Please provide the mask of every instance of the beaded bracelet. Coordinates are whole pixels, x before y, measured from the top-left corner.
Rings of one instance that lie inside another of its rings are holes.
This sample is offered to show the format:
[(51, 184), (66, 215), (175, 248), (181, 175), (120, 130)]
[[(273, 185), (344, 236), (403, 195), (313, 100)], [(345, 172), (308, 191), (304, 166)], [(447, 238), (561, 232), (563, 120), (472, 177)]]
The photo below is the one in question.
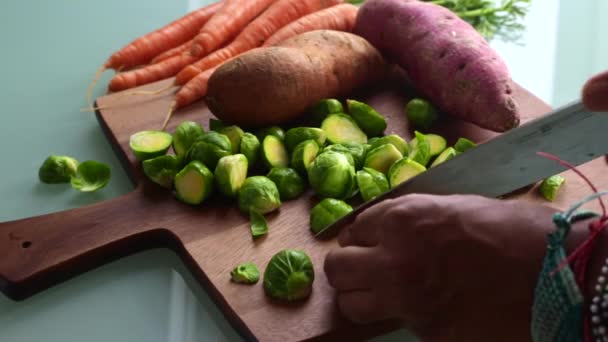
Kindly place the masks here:
[(598, 341), (608, 341), (608, 327), (606, 323), (608, 323), (608, 285), (606, 285), (608, 273), (608, 259), (606, 259), (601, 269), (601, 273), (597, 280), (595, 287), (595, 291), (596, 293), (592, 299), (589, 312), (590, 310), (593, 337)]

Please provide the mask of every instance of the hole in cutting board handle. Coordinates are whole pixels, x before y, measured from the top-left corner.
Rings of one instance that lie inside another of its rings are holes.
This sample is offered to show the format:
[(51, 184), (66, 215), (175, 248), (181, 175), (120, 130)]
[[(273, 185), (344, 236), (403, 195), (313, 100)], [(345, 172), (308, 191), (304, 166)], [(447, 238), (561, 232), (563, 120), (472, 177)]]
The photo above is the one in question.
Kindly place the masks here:
[(31, 247), (32, 243), (31, 241), (25, 241), (21, 244), (22, 248), (26, 249), (30, 247)]

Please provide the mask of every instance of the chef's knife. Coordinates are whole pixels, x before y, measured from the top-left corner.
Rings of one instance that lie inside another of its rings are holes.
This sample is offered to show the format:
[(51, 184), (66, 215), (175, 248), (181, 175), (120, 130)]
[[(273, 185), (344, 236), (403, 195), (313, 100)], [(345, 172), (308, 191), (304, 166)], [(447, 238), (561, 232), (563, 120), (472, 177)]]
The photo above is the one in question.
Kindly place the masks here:
[(386, 199), (393, 198), (412, 193), (443, 194), (474, 194), (490, 197), (497, 197), (519, 189), (565, 170), (560, 164), (537, 155), (538, 152), (550, 153), (574, 165), (579, 165), (608, 153), (608, 141), (605, 137), (608, 132), (608, 113), (588, 112), (579, 100), (518, 127), (479, 145), (403, 183), (373, 200), (367, 202), (320, 233), (324, 235), (330, 232), (335, 232), (348, 223), (359, 213), (371, 206)]

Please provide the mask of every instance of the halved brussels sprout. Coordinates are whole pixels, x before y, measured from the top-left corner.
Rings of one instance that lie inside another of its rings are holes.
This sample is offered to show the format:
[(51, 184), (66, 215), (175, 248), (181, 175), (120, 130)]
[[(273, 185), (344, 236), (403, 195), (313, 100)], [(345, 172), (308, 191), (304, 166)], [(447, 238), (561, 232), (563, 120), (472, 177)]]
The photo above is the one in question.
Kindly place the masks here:
[(222, 194), (229, 198), (234, 198), (237, 194), (247, 177), (248, 169), (248, 161), (244, 154), (236, 154), (233, 155), (222, 157), (218, 162), (214, 173), (217, 186)]
[(285, 134), (284, 130), (280, 127), (276, 126), (271, 126), (273, 127), (268, 127), (260, 130), (257, 134), (258, 140), (263, 141), (266, 136), (271, 135), (272, 135), (278, 138), (282, 141), (286, 140), (285, 139)]
[(176, 174), (174, 181), (174, 185), (177, 199), (187, 204), (196, 205), (201, 203), (205, 200), (210, 197), (213, 191), (213, 184), (214, 178), (213, 174), (204, 164), (197, 160), (193, 160), (184, 167), (181, 171)]
[(43, 162), (39, 169), (38, 174), (40, 181), (49, 184), (68, 183), (72, 177), (76, 175), (78, 166), (79, 164), (77, 160), (69, 156), (51, 155)]
[(258, 282), (260, 277), (259, 271), (257, 267), (254, 263), (242, 263), (234, 268), (230, 273), (232, 281), (236, 283), (249, 284), (254, 284)]
[(415, 133), (415, 138), (416, 142), (415, 145), (412, 145), (409, 154), (408, 158), (415, 161), (419, 164), (426, 167), (431, 158), (431, 149), (430, 142), (425, 135), (417, 131)]
[(369, 136), (378, 136), (382, 134), (386, 128), (387, 124), (383, 116), (378, 113), (375, 109), (365, 103), (349, 99), (347, 101), (348, 111), (360, 128)]
[(203, 137), (205, 133), (201, 125), (195, 122), (191, 121), (184, 121), (179, 124), (176, 129), (173, 135), (173, 148), (175, 152), (178, 156), (185, 156), (187, 152), (194, 142), (199, 139)]
[(186, 159), (188, 161), (198, 160), (211, 169), (215, 169), (217, 163), (221, 158), (232, 154), (231, 142), (227, 136), (210, 130), (207, 134), (197, 141), (193, 143), (187, 154)]
[(170, 189), (172, 188), (175, 176), (181, 169), (183, 165), (183, 160), (181, 157), (174, 155), (165, 155), (143, 161), (142, 166), (145, 175), (153, 182), (165, 188)]
[(328, 140), (331, 144), (350, 143), (361, 143), (359, 144), (367, 143), (367, 137), (365, 134), (351, 117), (345, 114), (331, 114), (322, 123), (321, 127), (326, 134)]
[(372, 149), (367, 153), (366, 158), (364, 164), (365, 167), (371, 168), (382, 173), (386, 174), (393, 163), (403, 157), (400, 151), (392, 144), (384, 144)]
[(315, 276), (312, 262), (309, 256), (303, 251), (299, 250), (286, 249), (279, 252), (272, 257), (267, 266), (264, 275), (264, 289), (266, 294), (272, 298), (288, 301), (292, 301), (303, 300), (310, 296)]
[(276, 210), (281, 206), (280, 194), (275, 183), (265, 176), (253, 176), (246, 179), (238, 193), (238, 200), (239, 208), (244, 212), (249, 214), (252, 210), (261, 214), (266, 214)]
[(395, 162), (391, 167), (388, 172), (388, 177), (391, 188), (393, 188), (427, 170), (425, 167), (415, 161), (405, 157)]
[(361, 170), (356, 173), (358, 187), (364, 201), (369, 201), (388, 191), (389, 189), (389, 184), (386, 176), (382, 173), (371, 168), (365, 168)]
[(330, 198), (325, 198), (312, 208), (310, 216), (310, 228), (314, 235), (320, 234), (335, 222), (352, 211), (352, 207), (344, 201)]
[(321, 123), (328, 115), (332, 114), (343, 113), (344, 109), (341, 102), (336, 99), (325, 99), (316, 103), (311, 107), (309, 111), (311, 115), (313, 123), (316, 125), (320, 125)]
[(243, 136), (245, 132), (239, 127), (235, 125), (226, 126), (219, 129), (218, 133), (226, 135), (229, 139), (231, 143), (232, 153), (233, 155), (239, 152), (240, 143)]
[(241, 137), (240, 148), (240, 153), (246, 156), (248, 160), (250, 168), (254, 168), (257, 162), (260, 151), (260, 142), (256, 136), (250, 133), (246, 133)]
[[(430, 157), (436, 156), (442, 153), (446, 149), (447, 145), (446, 139), (436, 134), (426, 134), (424, 135), (429, 145), (429, 151)], [(409, 143), (413, 150), (417, 148), (417, 138), (415, 138)]]
[(298, 197), (304, 192), (305, 188), (305, 183), (301, 176), (293, 169), (289, 168), (272, 168), (266, 176), (275, 183), (277, 187), (282, 201), (290, 200)]
[(351, 197), (356, 190), (355, 170), (353, 165), (349, 159), (347, 154), (331, 151), (322, 153), (312, 162), (308, 172), (309, 181), (313, 189), (318, 196), (339, 199), (345, 199)]
[(291, 166), (302, 175), (306, 175), (310, 166), (312, 162), (320, 152), (320, 148), (318, 144), (313, 140), (307, 140), (298, 144), (295, 148), (292, 154), (291, 161)]
[(111, 170), (106, 164), (99, 162), (90, 160), (80, 163), (78, 166), (76, 176), (71, 177), (70, 181), (73, 188), (82, 192), (92, 192), (100, 189), (104, 187), (109, 183), (111, 176)]
[(555, 175), (550, 177), (549, 177), (543, 181), (539, 187), (539, 191), (542, 196), (548, 201), (553, 202), (556, 198), (561, 188), (566, 181), (564, 177), (560, 175)]
[(454, 146), (454, 148), (457, 152), (462, 153), (469, 149), (473, 148), (477, 146), (475, 143), (468, 139), (460, 137), (457, 141)]
[(428, 129), (437, 121), (438, 117), (438, 113), (434, 106), (428, 101), (424, 99), (419, 98), (415, 98), (410, 100), (406, 106), (406, 111), (407, 117), (411, 125), (416, 128), (424, 130)]
[(141, 161), (163, 155), (168, 151), (172, 144), (172, 135), (162, 131), (141, 131), (130, 136), (130, 147), (137, 160)]
[(262, 156), (264, 161), (267, 168), (270, 169), (274, 167), (287, 167), (289, 164), (289, 160), (288, 153), (283, 143), (280, 139), (273, 135), (269, 135), (264, 138), (262, 145)]
[(367, 144), (347, 143), (337, 144), (330, 145), (324, 148), (322, 152), (333, 151), (338, 152), (345, 153), (349, 154), (352, 158), (354, 163), (355, 169), (358, 170), (362, 168), (364, 163), (366, 154), (369, 146)]
[(307, 140), (314, 140), (320, 147), (324, 146), (327, 138), (324, 131), (322, 129), (313, 127), (297, 127), (288, 130), (285, 134), (285, 145), (288, 151), (292, 151), (300, 142)]
[(458, 153), (453, 147), (448, 147), (450, 148), (445, 149), (433, 162), (430, 167), (434, 167), (446, 161), (455, 157)]
[(395, 134), (391, 134), (386, 136), (375, 138), (369, 141), (370, 146), (371, 144), (370, 150), (379, 146), (386, 144), (391, 144), (395, 146), (399, 151), (404, 156), (408, 154), (409, 150), (408, 143), (404, 139), (399, 136)]

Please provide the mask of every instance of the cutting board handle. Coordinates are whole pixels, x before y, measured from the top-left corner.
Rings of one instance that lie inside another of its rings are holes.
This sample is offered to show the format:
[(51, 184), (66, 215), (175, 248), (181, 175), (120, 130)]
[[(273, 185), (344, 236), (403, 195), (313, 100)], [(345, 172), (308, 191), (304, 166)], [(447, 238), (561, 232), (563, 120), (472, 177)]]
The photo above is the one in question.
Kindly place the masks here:
[[(111, 200), (84, 207), (46, 215), (9, 222), (0, 223), (0, 290), (12, 299), (20, 300), (81, 273), (123, 256), (150, 248), (166, 246), (177, 238), (169, 230), (159, 227), (154, 215), (146, 215), (146, 212), (154, 211), (156, 203), (165, 202), (158, 196), (167, 196), (167, 192), (145, 190), (145, 186), (140, 186), (133, 192)], [(126, 211), (135, 219), (124, 219)]]

